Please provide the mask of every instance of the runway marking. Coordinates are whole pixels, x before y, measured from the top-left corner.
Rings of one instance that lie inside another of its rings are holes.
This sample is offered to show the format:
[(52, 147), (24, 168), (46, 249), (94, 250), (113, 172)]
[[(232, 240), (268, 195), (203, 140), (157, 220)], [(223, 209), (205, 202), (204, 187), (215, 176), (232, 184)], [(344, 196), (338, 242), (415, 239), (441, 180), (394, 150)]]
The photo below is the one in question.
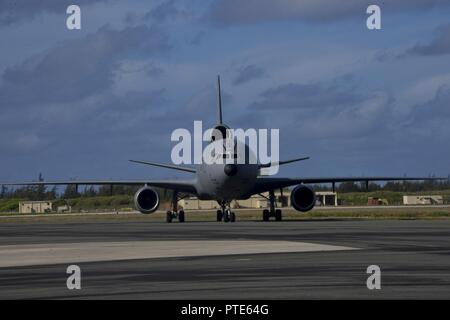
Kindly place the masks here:
[(139, 259), (208, 256), (235, 255), (267, 253), (286, 253), (349, 250), (353, 250), (357, 248), (322, 244), (288, 241), (244, 240), (186, 240), (177, 240), (175, 241), (141, 241), (119, 242), (94, 242), (47, 244), (13, 245), (0, 246), (0, 267), (26, 266), (70, 263), (126, 260)]

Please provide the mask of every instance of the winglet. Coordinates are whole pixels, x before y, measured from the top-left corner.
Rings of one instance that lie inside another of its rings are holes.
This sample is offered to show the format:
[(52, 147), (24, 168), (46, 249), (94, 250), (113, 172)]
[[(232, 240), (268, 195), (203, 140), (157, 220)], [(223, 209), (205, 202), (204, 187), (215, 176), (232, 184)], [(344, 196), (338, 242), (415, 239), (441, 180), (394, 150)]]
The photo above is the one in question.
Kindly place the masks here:
[(220, 125), (223, 123), (222, 120), (222, 103), (221, 94), (220, 79), (220, 75), (218, 75), (217, 78), (217, 124)]

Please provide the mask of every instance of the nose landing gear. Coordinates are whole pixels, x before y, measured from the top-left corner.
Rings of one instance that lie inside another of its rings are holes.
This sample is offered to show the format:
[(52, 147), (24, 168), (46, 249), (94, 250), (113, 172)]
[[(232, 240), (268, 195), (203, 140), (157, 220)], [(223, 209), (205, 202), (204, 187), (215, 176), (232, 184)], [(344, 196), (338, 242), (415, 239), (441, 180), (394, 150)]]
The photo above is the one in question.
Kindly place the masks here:
[(224, 222), (235, 222), (235, 213), (233, 212), (229, 209), (225, 210), (224, 218)]
[(224, 201), (220, 203), (221, 207), (221, 210), (217, 210), (217, 220), (218, 222), (223, 220), (225, 222), (235, 222), (236, 220), (235, 212), (231, 211), (230, 204), (231, 203), (227, 202)]

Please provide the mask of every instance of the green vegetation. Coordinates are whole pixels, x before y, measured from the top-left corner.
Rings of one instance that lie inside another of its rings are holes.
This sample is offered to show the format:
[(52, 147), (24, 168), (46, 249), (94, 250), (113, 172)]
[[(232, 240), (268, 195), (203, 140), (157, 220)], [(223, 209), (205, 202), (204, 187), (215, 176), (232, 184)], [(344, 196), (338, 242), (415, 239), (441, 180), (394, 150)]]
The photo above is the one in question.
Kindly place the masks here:
[(128, 195), (116, 195), (112, 196), (103, 196), (89, 197), (85, 197), (70, 199), (64, 202), (71, 206), (73, 211), (84, 211), (82, 210), (90, 211), (98, 209), (110, 209), (119, 210), (123, 208), (129, 208), (134, 206), (133, 201), (133, 197)]
[[(70, 199), (59, 199), (53, 200), (53, 206), (55, 211), (58, 206), (68, 205), (72, 207), (72, 211), (76, 212), (102, 210), (118, 210), (123, 211), (128, 208), (130, 210), (134, 207), (133, 198), (132, 196), (124, 195), (116, 195), (114, 196), (81, 197)], [(26, 200), (22, 199), (15, 199), (0, 199), (0, 212), (18, 212), (19, 208), (19, 202)]]
[[(129, 211), (134, 208), (133, 197), (136, 192), (141, 186), (112, 185), (106, 185), (99, 187), (90, 186), (85, 188), (81, 187), (78, 188), (74, 185), (67, 185), (62, 192), (55, 187), (51, 188), (40, 186), (26, 186), (18, 188), (7, 188), (1, 185), (0, 196), (0, 213), (19, 212), (19, 202), (24, 201), (39, 201), (46, 200), (53, 202), (53, 210), (56, 211), (57, 207), (67, 205), (72, 207), (72, 211), (76, 212), (91, 211), (110, 211), (114, 210), (121, 211)], [(166, 203), (170, 199), (173, 191), (155, 188), (158, 192), (162, 203)], [(39, 174), (38, 181), (44, 181), (42, 174)]]
[[(77, 189), (74, 185), (69, 185), (61, 192), (54, 188), (26, 186), (21, 188), (9, 189), (2, 186), (0, 194), (0, 213), (11, 213), (18, 212), (20, 201), (31, 200), (47, 200), (52, 201), (54, 210), (60, 206), (68, 205), (72, 207), (72, 212), (133, 211), (134, 207), (133, 197), (139, 186), (114, 186), (90, 187)], [(337, 189), (340, 204), (346, 206), (366, 206), (369, 197), (386, 199), (389, 205), (401, 205), (403, 201), (403, 195), (442, 195), (445, 204), (450, 204), (450, 181), (426, 181), (422, 182), (391, 182), (381, 185), (370, 183), (368, 193), (365, 184), (351, 182), (338, 184)], [(360, 210), (360, 213), (352, 212), (342, 212), (337, 210), (329, 211), (319, 209), (301, 216), (305, 218), (337, 216), (350, 217), (364, 217), (369, 215), (373, 218), (386, 217), (386, 211)], [(172, 195), (172, 191), (156, 188), (161, 198), (160, 210), (167, 208)], [(427, 211), (426, 216), (446, 217), (447, 212), (436, 211), (432, 214)], [(318, 185), (313, 187), (319, 191), (330, 190), (330, 185)], [(408, 218), (411, 211), (409, 207), (402, 217)], [(43, 180), (43, 176), (39, 174), (39, 181)], [(299, 218), (298, 212), (293, 217)], [(395, 209), (396, 215), (400, 212)]]
[(442, 195), (445, 204), (450, 204), (450, 190), (434, 190), (432, 191), (409, 192), (389, 191), (358, 192), (342, 193), (338, 193), (338, 197), (341, 201), (341, 205), (350, 206), (357, 205), (355, 206), (367, 205), (368, 197), (381, 198), (386, 199), (389, 205), (403, 205), (403, 195)]
[(19, 208), (19, 202), (22, 200), (13, 198), (11, 199), (0, 199), (0, 212), (18, 212)]
[[(53, 200), (53, 208), (55, 212), (57, 207), (68, 205), (72, 207), (72, 212), (82, 212), (121, 211), (121, 212), (134, 210), (134, 201), (133, 196), (125, 195), (116, 195), (112, 196), (81, 197), (70, 199), (57, 199)], [(15, 198), (10, 199), (6, 199), (0, 199), (0, 213), (17, 213), (19, 210), (19, 202), (27, 200)], [(160, 204), (160, 208), (164, 208), (167, 204), (164, 202)]]
[[(134, 200), (132, 195), (114, 195), (112, 196), (97, 196), (89, 197), (79, 196), (75, 198), (65, 199), (60, 198), (51, 200), (55, 211), (58, 206), (70, 205), (73, 212), (94, 211), (129, 211), (134, 210)], [(450, 190), (436, 190), (427, 192), (403, 192), (385, 191), (361, 192), (339, 193), (338, 197), (341, 205), (346, 206), (363, 206), (367, 205), (368, 197), (371, 197), (387, 199), (389, 205), (403, 205), (403, 195), (422, 195), (427, 194), (438, 195), (442, 195), (445, 204), (450, 204)], [(23, 198), (4, 198), (0, 200), (0, 212), (4, 213), (13, 212), (18, 212), (19, 208), (19, 202), (27, 200)], [(161, 210), (167, 206), (168, 196), (160, 206)]]

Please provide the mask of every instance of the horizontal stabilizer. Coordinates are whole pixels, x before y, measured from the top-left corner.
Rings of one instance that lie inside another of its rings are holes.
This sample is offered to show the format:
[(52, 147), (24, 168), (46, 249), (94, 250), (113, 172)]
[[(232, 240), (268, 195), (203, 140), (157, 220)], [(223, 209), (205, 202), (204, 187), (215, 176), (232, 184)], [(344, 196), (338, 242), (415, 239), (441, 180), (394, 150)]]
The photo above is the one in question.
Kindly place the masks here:
[(310, 157), (300, 157), (302, 158), (298, 158), (284, 161), (274, 162), (272, 163), (262, 164), (258, 167), (260, 168), (267, 168), (278, 165), (282, 165), (291, 163), (295, 162), (302, 161), (310, 159)]
[(152, 166), (161, 167), (171, 169), (188, 172), (192, 173), (196, 173), (196, 170), (191, 168), (175, 165), (165, 164), (150, 162), (134, 160), (129, 160), (130, 162), (147, 165)]

